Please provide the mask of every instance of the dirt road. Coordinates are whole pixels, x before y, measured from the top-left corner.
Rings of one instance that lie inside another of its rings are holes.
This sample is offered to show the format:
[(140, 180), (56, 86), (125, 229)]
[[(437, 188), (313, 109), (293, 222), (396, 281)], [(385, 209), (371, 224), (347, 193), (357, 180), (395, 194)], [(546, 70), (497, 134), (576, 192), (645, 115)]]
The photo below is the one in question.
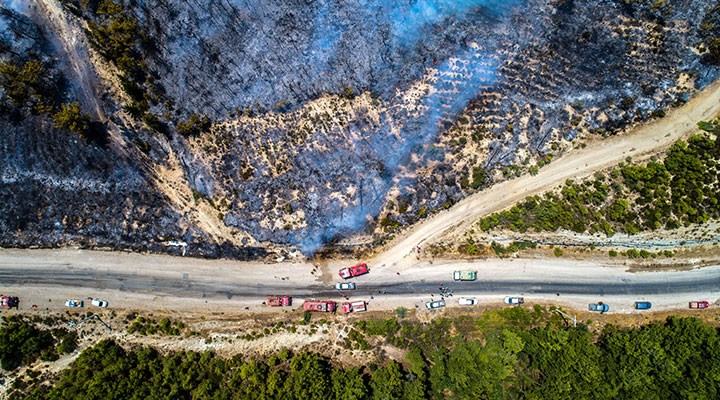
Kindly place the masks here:
[(416, 225), (387, 245), (386, 250), (378, 254), (373, 260), (373, 264), (387, 266), (397, 270), (407, 268), (414, 264), (416, 247), (429, 244), (454, 230), (458, 232), (466, 229), (480, 217), (505, 209), (529, 195), (539, 194), (563, 183), (568, 179), (577, 179), (589, 176), (594, 172), (616, 165), (628, 157), (640, 160), (667, 149), (674, 142), (698, 131), (696, 122), (715, 118), (720, 112), (720, 81), (717, 81), (696, 96), (682, 107), (671, 110), (666, 117), (637, 127), (624, 134), (593, 142), (583, 149), (574, 150), (543, 168), (535, 176), (527, 175), (497, 184), (488, 189), (475, 194), (463, 200), (454, 206)]

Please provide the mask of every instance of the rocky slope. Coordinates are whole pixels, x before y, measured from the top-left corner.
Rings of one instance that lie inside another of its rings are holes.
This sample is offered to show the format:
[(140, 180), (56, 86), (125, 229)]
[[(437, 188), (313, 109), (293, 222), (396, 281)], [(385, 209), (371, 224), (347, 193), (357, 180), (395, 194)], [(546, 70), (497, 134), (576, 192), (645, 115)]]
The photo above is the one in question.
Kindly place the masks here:
[[(119, 1), (124, 21), (135, 20), (140, 34), (128, 54), (136, 59), (135, 78), (130, 78), (109, 49), (97, 49), (106, 59), (93, 61), (111, 95), (104, 107), (112, 123), (121, 124), (117, 138), (125, 138), (111, 154), (128, 153), (126, 160), (144, 160), (150, 167), (134, 167), (117, 160), (98, 173), (116, 177), (117, 186), (141, 185), (147, 194), (118, 204), (144, 210), (143, 204), (168, 203), (161, 210), (148, 204), (152, 217), (125, 212), (127, 222), (142, 221), (141, 226), (165, 226), (182, 220), (170, 234), (201, 243), (223, 242), (222, 235), (210, 235), (198, 220), (210, 219), (233, 232), (227, 239), (236, 248), (259, 241), (292, 244), (310, 253), (328, 242), (362, 231), (382, 236), (497, 180), (546, 163), (577, 137), (615, 134), (631, 124), (662, 115), (662, 110), (682, 102), (717, 76), (717, 68), (707, 62), (708, 23), (718, 12), (711, 1), (689, 0), (662, 3), (639, 1), (540, 0), (510, 1), (466, 0), (448, 3), (429, 0), (395, 4), (374, 0), (341, 2), (329, 1), (187, 0)], [(194, 218), (186, 200), (179, 203), (166, 188), (149, 188), (158, 184), (156, 164), (168, 166), (176, 157), (175, 167), (198, 206), (206, 207), (205, 218)], [(64, 7), (92, 32), (106, 21), (101, 2), (63, 1)], [(48, 223), (4, 228), (17, 244), (29, 244), (53, 230)], [(193, 114), (207, 115), (215, 124), (187, 138), (173, 133)], [(128, 242), (144, 246), (159, 243), (155, 230), (148, 228), (142, 233), (123, 230)], [(144, 92), (130, 100), (120, 89), (113, 76), (133, 80)], [(50, 159), (47, 164), (59, 166), (49, 174), (55, 180), (66, 178), (67, 160)], [(10, 214), (26, 216), (31, 213), (19, 205), (24, 194), (3, 206)], [(6, 145), (4, 170), (23, 165)], [(72, 231), (91, 241), (99, 234), (77, 228)], [(242, 242), (234, 238), (237, 232), (247, 232), (254, 240)], [(71, 205), (72, 211), (88, 217), (90, 212)], [(119, 216), (119, 208), (103, 206), (107, 211)], [(39, 190), (49, 190), (48, 183), (36, 183)], [(85, 143), (72, 149), (84, 154)], [(103, 226), (100, 218), (89, 225)], [(68, 142), (56, 148), (73, 148)]]

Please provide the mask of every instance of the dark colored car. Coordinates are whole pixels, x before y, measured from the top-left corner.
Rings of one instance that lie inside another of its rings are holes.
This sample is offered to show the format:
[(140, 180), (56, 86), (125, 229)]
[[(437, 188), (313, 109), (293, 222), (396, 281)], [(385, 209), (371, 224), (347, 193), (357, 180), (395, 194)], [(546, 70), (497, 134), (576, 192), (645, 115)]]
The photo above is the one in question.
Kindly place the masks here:
[(643, 301), (637, 301), (639, 302), (635, 302), (634, 307), (637, 310), (646, 310), (651, 309), (652, 305), (651, 302)]

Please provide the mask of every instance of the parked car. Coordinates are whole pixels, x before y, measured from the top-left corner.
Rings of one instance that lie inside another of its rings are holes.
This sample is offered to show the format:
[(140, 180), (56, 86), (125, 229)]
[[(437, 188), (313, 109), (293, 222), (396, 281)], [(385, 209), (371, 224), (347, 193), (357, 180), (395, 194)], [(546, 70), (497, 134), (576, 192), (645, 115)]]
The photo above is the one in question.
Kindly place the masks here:
[(447, 306), (444, 300), (437, 300), (435, 301), (429, 302), (425, 304), (426, 308), (429, 310), (430, 310)]
[(591, 311), (599, 312), (602, 314), (609, 311), (609, 305), (606, 304), (602, 302), (597, 302), (599, 303), (590, 303), (588, 306), (588, 310)]
[(464, 306), (473, 306), (478, 304), (478, 302), (476, 298), (472, 297), (464, 297), (458, 299), (458, 304)]
[(523, 304), (524, 302), (524, 297), (507, 296), (503, 300), (505, 304), (518, 305)]
[(8, 308), (14, 308), (19, 309), (19, 297), (15, 296), (10, 296), (0, 295), (0, 306)]
[(456, 281), (475, 281), (477, 278), (477, 271), (454, 271), (453, 274), (453, 279)]
[(651, 302), (645, 301), (638, 301), (634, 303), (634, 308), (637, 310), (646, 310), (651, 309), (652, 305)]
[(707, 301), (693, 301), (689, 302), (689, 308), (692, 309), (705, 309), (709, 307), (710, 303)]
[(69, 299), (65, 301), (65, 306), (75, 308), (83, 307), (85, 305), (84, 304), (83, 300), (75, 299)]
[(335, 288), (338, 290), (354, 290), (356, 287), (355, 283), (351, 282), (344, 282), (340, 283), (336, 283)]
[(92, 305), (96, 307), (107, 308), (108, 306), (108, 301), (97, 298), (93, 298), (91, 302)]

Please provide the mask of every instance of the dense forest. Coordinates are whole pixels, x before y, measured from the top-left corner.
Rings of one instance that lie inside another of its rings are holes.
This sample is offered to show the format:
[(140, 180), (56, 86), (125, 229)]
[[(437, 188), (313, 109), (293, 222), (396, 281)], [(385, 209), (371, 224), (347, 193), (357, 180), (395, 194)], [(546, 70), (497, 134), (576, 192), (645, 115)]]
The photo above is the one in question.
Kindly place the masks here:
[(538, 306), (533, 309), (513, 308), (485, 312), (477, 317), (439, 318), (425, 324), (410, 318), (365, 321), (356, 323), (349, 336), (362, 346), (376, 339), (405, 350), (405, 359), (380, 361), (362, 367), (342, 368), (329, 359), (314, 353), (284, 350), (264, 358), (237, 356), (227, 359), (210, 352), (161, 353), (149, 347), (125, 348), (110, 340), (105, 340), (86, 350), (49, 386), (30, 385), (25, 379), (16, 380), (11, 398), (40, 399), (424, 399), (566, 399), (617, 398), (710, 399), (720, 397), (720, 343), (718, 329), (695, 318), (672, 317), (663, 322), (653, 322), (638, 328), (626, 328), (610, 325), (597, 332), (585, 325), (569, 326), (551, 310)]
[[(477, 223), (484, 232), (499, 227), (519, 232), (532, 231), (552, 231), (563, 229), (579, 232), (602, 232), (610, 236), (617, 232), (633, 234), (646, 230), (671, 229), (720, 218), (720, 193), (717, 186), (719, 179), (720, 141), (705, 135), (694, 135), (687, 141), (679, 141), (672, 146), (662, 161), (654, 159), (645, 164), (627, 162), (609, 171), (609, 176), (599, 173), (581, 183), (568, 180), (559, 192), (552, 191), (540, 196), (531, 196), (507, 210), (487, 216)], [(703, 129), (716, 134), (717, 122), (700, 123)]]

